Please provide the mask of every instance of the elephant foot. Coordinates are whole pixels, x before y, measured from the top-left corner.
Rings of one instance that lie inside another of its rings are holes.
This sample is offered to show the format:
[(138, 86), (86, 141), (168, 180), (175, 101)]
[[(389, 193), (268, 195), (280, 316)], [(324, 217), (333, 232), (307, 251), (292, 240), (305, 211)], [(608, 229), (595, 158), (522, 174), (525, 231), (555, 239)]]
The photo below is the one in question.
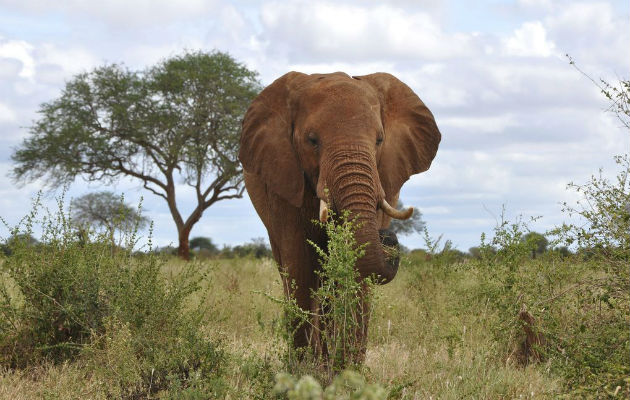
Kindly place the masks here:
[(398, 240), (396, 234), (392, 230), (388, 229), (380, 229), (379, 232), (379, 237), (385, 256), (387, 267), (391, 269), (395, 272), (398, 270), (400, 259), (400, 248)]

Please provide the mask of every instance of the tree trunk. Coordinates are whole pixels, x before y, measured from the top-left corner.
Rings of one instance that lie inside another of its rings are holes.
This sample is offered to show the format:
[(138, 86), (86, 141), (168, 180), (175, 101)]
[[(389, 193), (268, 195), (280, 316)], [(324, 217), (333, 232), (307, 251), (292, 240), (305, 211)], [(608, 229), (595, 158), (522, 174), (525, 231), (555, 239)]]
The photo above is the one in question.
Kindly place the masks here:
[(190, 252), (189, 239), (190, 233), (193, 227), (200, 219), (203, 213), (203, 205), (204, 204), (200, 203), (197, 208), (193, 211), (186, 221), (181, 227), (178, 227), (179, 243), (178, 252), (178, 256), (185, 260), (190, 260)]
[(190, 255), (189, 238), (190, 232), (192, 227), (186, 226), (179, 231), (179, 237), (178, 256), (186, 261), (190, 260)]

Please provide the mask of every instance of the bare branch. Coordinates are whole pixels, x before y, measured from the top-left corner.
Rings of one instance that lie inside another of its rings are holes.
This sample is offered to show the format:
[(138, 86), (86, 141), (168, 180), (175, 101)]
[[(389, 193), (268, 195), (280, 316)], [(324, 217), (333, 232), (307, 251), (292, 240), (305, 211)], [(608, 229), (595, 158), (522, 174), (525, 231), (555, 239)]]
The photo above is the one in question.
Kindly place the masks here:
[(118, 164), (116, 169), (125, 174), (131, 176), (135, 177), (144, 181), (145, 182), (150, 182), (158, 186), (167, 191), (167, 185), (157, 179), (157, 178), (137, 172), (129, 169), (124, 166), (122, 160), (117, 161)]
[(143, 184), (143, 187), (151, 192), (156, 195), (165, 199), (166, 200), (168, 200), (166, 195), (157, 191), (148, 185), (149, 183), (145, 181)]

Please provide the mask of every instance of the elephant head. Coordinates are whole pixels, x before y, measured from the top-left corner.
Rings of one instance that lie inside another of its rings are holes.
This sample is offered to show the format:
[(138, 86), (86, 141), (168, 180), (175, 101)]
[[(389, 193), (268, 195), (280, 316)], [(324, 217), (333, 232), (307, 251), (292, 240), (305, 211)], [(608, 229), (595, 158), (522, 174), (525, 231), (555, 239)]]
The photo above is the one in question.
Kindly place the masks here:
[(395, 276), (397, 268), (386, 262), (379, 238), (382, 212), (393, 218), (408, 218), (413, 210), (399, 211), (389, 205), (396, 203), (401, 186), (412, 175), (428, 169), (437, 151), (441, 136), (431, 112), (410, 88), (392, 75), (383, 73), (351, 77), (343, 73), (308, 75), (296, 72), (290, 72), (279, 78), (261, 92), (251, 105), (244, 118), (239, 157), (246, 174), (252, 174), (289, 207), (304, 208), (309, 199), (317, 198), (321, 207), (310, 212), (309, 219), (326, 219), (329, 207), (336, 212), (347, 209), (361, 224), (355, 235), (358, 243), (368, 243), (365, 255), (358, 261), (357, 268), (362, 278), (375, 275), (382, 284), (388, 282)]

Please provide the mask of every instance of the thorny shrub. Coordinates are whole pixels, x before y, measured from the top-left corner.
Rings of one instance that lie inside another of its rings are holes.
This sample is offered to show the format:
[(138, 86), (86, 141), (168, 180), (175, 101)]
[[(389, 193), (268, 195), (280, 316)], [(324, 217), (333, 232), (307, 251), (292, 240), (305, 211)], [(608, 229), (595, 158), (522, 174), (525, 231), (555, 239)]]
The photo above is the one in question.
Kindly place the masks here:
[(202, 334), (203, 310), (190, 306), (191, 294), (203, 295), (200, 290), (203, 277), (191, 263), (175, 276), (167, 280), (160, 272), (164, 260), (152, 253), (132, 255), (137, 239), (136, 230), (125, 233), (122, 247), (112, 241), (111, 234), (78, 234), (63, 207), (63, 197), (58, 202), (58, 212), (39, 215), (42, 207), (38, 196), (30, 214), (11, 230), (13, 237), (32, 237), (35, 225), (41, 225), (41, 238), (36, 245), (20, 240), (11, 241), (10, 256), (3, 261), (0, 285), (0, 366), (7, 368), (21, 368), (48, 362), (58, 363), (68, 360), (83, 361), (99, 377), (106, 392), (115, 397), (145, 397), (167, 387), (180, 387), (183, 391), (204, 385), (206, 392), (222, 390), (217, 377), (223, 361), (223, 352)]
[[(287, 344), (286, 368), (293, 371), (297, 368), (305, 373), (313, 373), (329, 383), (337, 373), (349, 366), (358, 367), (362, 361), (366, 337), (363, 332), (364, 320), (368, 320), (372, 306), (372, 279), (359, 280), (359, 274), (355, 267), (357, 260), (364, 255), (366, 244), (358, 245), (355, 240), (356, 222), (350, 219), (348, 213), (344, 211), (343, 215), (331, 217), (327, 223), (316, 222), (326, 231), (328, 238), (327, 248), (323, 249), (310, 241), (320, 258), (321, 269), (316, 271), (320, 284), (312, 293), (312, 297), (318, 306), (316, 311), (301, 309), (294, 299), (280, 299), (267, 295), (267, 297), (281, 305), (285, 312), (276, 332)], [(313, 333), (312, 340), (317, 341), (308, 349), (294, 349), (291, 342), (296, 329), (303, 324), (310, 324)], [(311, 351), (314, 346), (315, 354)]]

